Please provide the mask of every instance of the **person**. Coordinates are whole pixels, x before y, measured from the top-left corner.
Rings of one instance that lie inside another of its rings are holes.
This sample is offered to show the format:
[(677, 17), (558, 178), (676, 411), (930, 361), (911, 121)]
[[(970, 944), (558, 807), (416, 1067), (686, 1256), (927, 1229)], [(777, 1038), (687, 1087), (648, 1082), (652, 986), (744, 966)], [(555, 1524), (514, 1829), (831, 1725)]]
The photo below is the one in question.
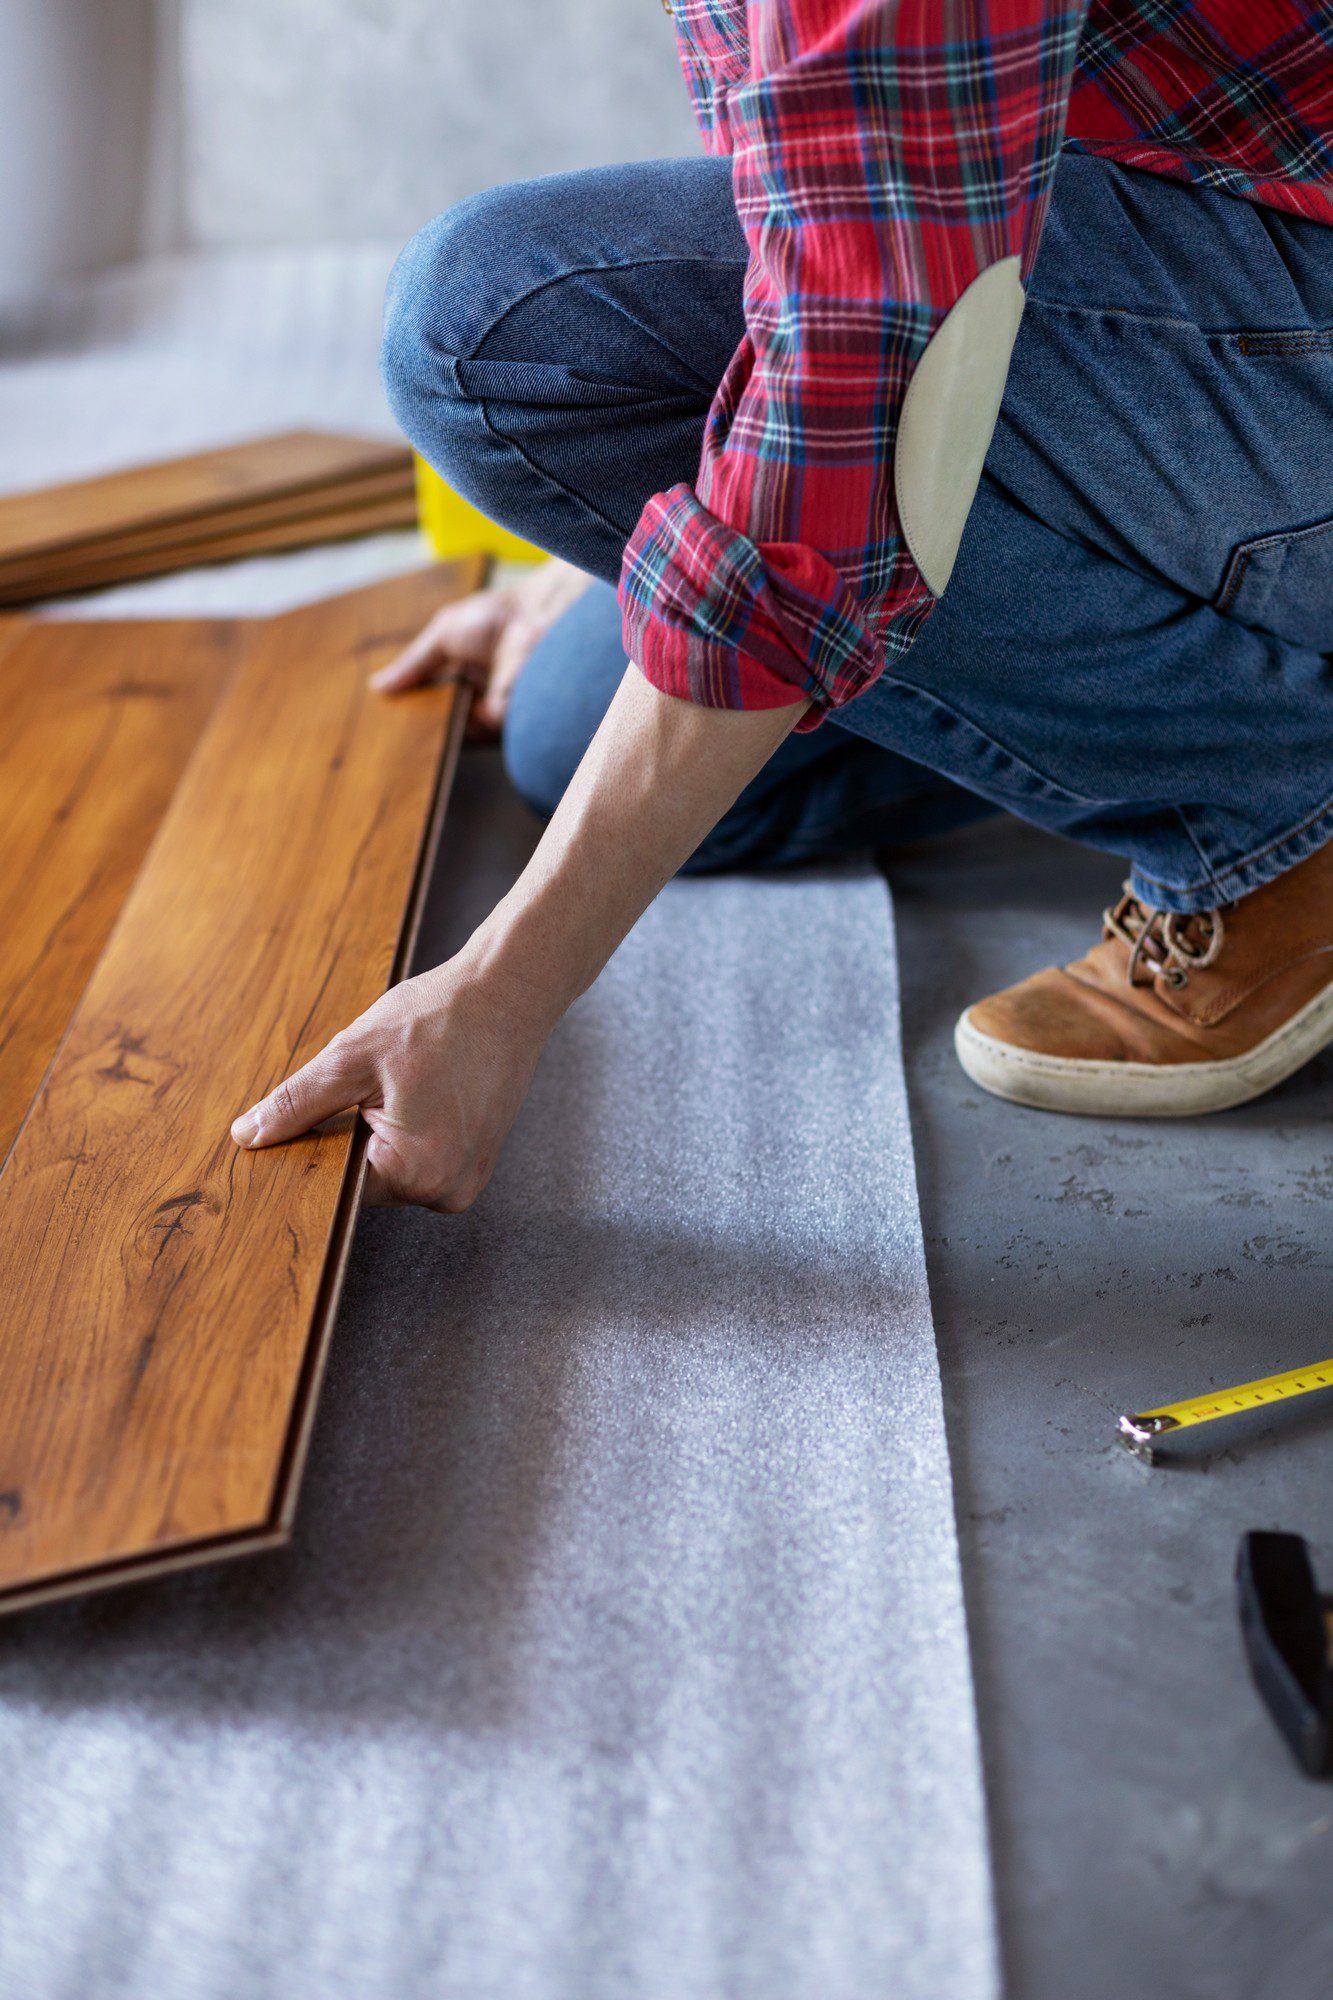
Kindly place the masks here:
[(445, 670), (490, 677), (480, 713), (502, 727), (512, 777), (549, 821), (525, 873), (457, 957), (395, 988), (233, 1127), (239, 1144), (272, 1145), (354, 1105), (367, 1118), (373, 1196), (458, 1210), (486, 1181), (549, 1034), (668, 878), (681, 867), (782, 866), (925, 833), (997, 807), (1126, 858), (1130, 879), (1089, 954), (973, 1004), (958, 1026), (958, 1053), (977, 1082), (1017, 1101), (1082, 1112), (1182, 1115), (1237, 1102), (1268, 1088), (1333, 1040), (1333, 14), (1313, 0), (676, 0), (675, 23), (706, 155), (554, 176), (467, 199), (420, 232), (399, 260), (387, 296), (384, 369), (389, 398), (410, 440), (466, 497), (561, 560), (530, 583), (446, 608), (382, 682), (390, 692)]

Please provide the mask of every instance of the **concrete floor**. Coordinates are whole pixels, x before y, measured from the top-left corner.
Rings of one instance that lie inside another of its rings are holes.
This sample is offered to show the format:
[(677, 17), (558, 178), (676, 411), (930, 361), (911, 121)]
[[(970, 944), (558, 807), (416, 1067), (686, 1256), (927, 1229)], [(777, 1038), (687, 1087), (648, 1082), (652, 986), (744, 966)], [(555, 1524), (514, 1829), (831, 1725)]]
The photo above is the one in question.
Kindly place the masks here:
[(1237, 1632), (1232, 1567), (1239, 1533), (1263, 1525), (1305, 1534), (1322, 1581), (1333, 1592), (1333, 1395), (1200, 1431), (1171, 1468), (1144, 1469), (1112, 1440), (1116, 1414), (1333, 1354), (1328, 1285), (1333, 1252), (1333, 1059), (1326, 1055), (1265, 1101), (1194, 1123), (1087, 1122), (1005, 1106), (971, 1087), (951, 1054), (952, 1021), (968, 1000), (1087, 947), (1119, 875), (1104, 859), (1000, 820), (885, 859), (896, 901), (908, 1071), (923, 1217), (949, 1428), (991, 1822), (1008, 2000), (1111, 2000), (1170, 1993), (1177, 2000), (1323, 2000), (1333, 1988), (1333, 1788), (1300, 1775), (1251, 1690)]

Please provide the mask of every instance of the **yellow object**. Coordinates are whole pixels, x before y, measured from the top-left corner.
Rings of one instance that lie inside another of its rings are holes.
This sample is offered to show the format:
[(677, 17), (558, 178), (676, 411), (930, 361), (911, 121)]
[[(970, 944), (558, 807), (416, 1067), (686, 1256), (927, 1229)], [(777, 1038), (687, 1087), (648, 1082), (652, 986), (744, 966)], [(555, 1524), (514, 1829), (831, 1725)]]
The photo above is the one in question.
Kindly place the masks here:
[(1173, 1427), (1189, 1426), (1321, 1388), (1333, 1387), (1333, 1359), (1297, 1369), (1156, 1408), (1141, 1415), (1173, 1418)]
[(497, 525), (455, 492), (420, 456), (415, 457), (417, 507), (420, 525), (438, 557), (447, 558), (483, 553), (504, 561), (535, 562), (544, 560), (547, 553)]
[(1170, 1432), (1323, 1389), (1333, 1388), (1333, 1358), (1256, 1380), (1119, 1418), (1118, 1430), (1123, 1441), (1141, 1455), (1151, 1457), (1150, 1444)]

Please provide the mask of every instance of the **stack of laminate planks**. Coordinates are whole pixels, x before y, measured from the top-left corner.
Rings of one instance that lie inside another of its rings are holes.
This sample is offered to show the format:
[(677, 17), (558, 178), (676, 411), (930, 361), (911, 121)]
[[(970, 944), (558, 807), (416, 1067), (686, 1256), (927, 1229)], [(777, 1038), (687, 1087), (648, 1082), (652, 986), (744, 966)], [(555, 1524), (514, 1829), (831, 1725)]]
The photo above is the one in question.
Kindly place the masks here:
[(314, 432), (292, 432), (57, 487), (0, 498), (0, 605), (10, 607), (186, 568), (413, 525), (416, 517), (412, 455), (399, 444)]
[(362, 1175), (363, 1130), (353, 1119), (285, 1148), (248, 1155), (230, 1143), (229, 1120), (310, 1056), (404, 971), (464, 721), (461, 690), (441, 685), (390, 701), (369, 693), (366, 681), (447, 597), (478, 585), (480, 564), (430, 568), (266, 621), (0, 622), (0, 843), (6, 856), (0, 910), (0, 1609), (265, 1545), (286, 1537)]

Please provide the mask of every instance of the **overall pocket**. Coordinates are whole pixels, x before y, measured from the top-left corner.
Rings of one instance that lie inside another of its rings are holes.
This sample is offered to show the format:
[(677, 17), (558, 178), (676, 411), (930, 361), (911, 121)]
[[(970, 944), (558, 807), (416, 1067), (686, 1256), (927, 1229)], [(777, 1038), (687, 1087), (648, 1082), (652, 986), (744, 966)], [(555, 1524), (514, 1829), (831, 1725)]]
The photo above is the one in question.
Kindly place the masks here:
[(1333, 517), (1302, 528), (1263, 535), (1237, 544), (1230, 558), (1214, 608), (1240, 622), (1317, 651), (1333, 653)]

